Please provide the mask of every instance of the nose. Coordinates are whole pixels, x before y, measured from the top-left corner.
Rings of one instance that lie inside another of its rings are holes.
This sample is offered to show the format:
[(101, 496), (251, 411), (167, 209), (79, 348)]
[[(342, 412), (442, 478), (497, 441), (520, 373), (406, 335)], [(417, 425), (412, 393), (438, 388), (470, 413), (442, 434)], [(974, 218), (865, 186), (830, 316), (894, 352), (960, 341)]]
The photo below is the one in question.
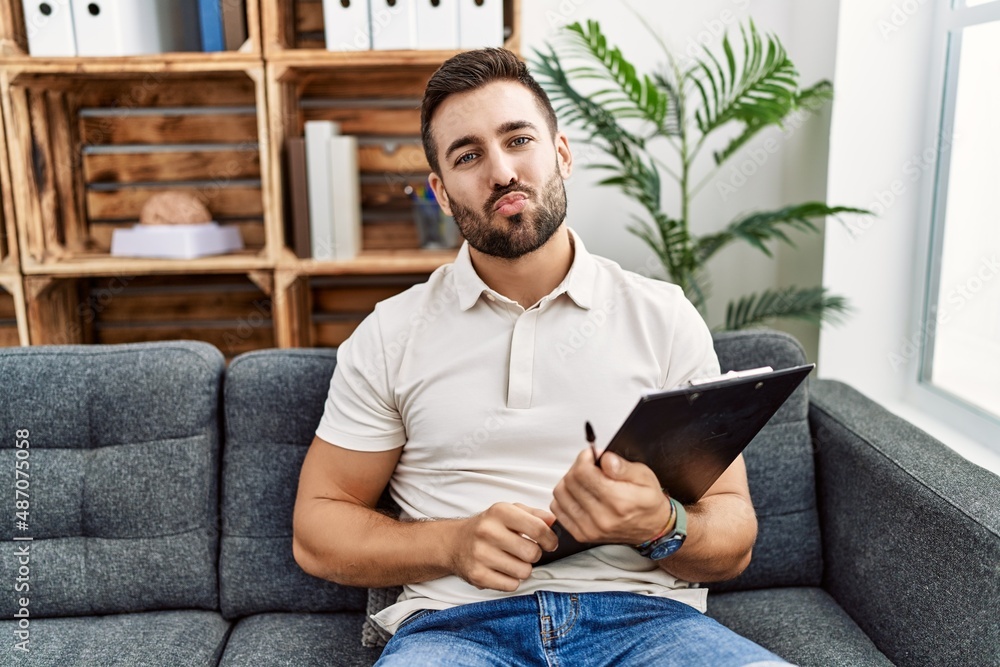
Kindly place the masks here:
[(514, 166), (512, 158), (502, 152), (495, 152), (490, 159), (490, 169), (489, 176), (491, 180), (491, 184), (494, 189), (506, 187), (510, 184), (517, 181), (517, 172)]

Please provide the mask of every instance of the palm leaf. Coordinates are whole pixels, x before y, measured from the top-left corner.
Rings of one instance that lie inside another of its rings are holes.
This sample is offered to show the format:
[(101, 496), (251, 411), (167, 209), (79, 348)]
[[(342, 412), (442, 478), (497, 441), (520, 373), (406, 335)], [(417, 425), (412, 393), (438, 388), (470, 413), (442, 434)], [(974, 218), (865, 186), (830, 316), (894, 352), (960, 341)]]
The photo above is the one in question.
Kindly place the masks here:
[[(797, 92), (794, 98), (794, 103), (782, 117), (782, 121), (789, 113), (799, 110), (810, 112), (816, 112), (823, 103), (832, 99), (832, 86), (829, 81), (824, 80), (811, 87)], [(764, 128), (772, 124), (780, 125), (783, 123), (768, 123), (757, 117), (746, 119), (742, 132), (729, 143), (723, 150), (712, 153), (716, 165), (720, 165), (746, 144), (751, 139)]]
[(759, 294), (755, 293), (730, 302), (726, 311), (725, 330), (739, 330), (762, 325), (773, 319), (799, 319), (815, 324), (823, 322), (839, 322), (850, 309), (845, 298), (829, 294), (826, 288), (821, 287), (799, 288), (794, 286), (776, 290), (768, 289)]
[(756, 131), (769, 124), (778, 124), (795, 107), (797, 90), (797, 72), (777, 37), (767, 34), (765, 43), (751, 20), (748, 31), (740, 26), (744, 57), (738, 62), (728, 35), (724, 36), (722, 45), (725, 56), (725, 65), (709, 50), (705, 48), (706, 58), (700, 60), (697, 66), (690, 71), (690, 77), (701, 98), (702, 104), (694, 116), (699, 129), (704, 136), (733, 119)]
[(868, 214), (867, 210), (838, 206), (829, 206), (821, 202), (809, 202), (772, 211), (754, 213), (730, 223), (724, 230), (718, 233), (700, 237), (697, 241), (695, 251), (699, 262), (705, 262), (720, 249), (732, 241), (739, 239), (746, 241), (770, 257), (773, 255), (765, 243), (776, 239), (795, 247), (785, 231), (793, 229), (804, 231), (819, 231), (811, 219), (850, 213)]
[(612, 155), (616, 151), (615, 146), (630, 144), (640, 148), (644, 145), (642, 139), (625, 130), (608, 110), (574, 88), (554, 49), (550, 48), (548, 53), (536, 50), (532, 68), (537, 78), (548, 94), (556, 112), (568, 124), (580, 127), (589, 133), (591, 139), (602, 139), (607, 145), (602, 148), (612, 148)]
[(601, 69), (585, 66), (576, 70), (581, 74), (575, 78), (595, 78), (613, 81), (618, 87), (621, 93), (601, 102), (606, 106), (613, 106), (617, 116), (641, 118), (654, 123), (657, 128), (662, 128), (669, 109), (670, 96), (658, 88), (655, 81), (647, 75), (639, 75), (632, 64), (625, 59), (619, 48), (610, 46), (597, 21), (588, 20), (586, 27), (577, 22), (566, 27), (570, 38), (569, 46), (578, 55), (589, 57), (601, 64)]
[(668, 77), (660, 73), (654, 73), (653, 77), (657, 85), (670, 98), (667, 107), (667, 113), (660, 127), (660, 131), (665, 134), (671, 136), (679, 136), (682, 130), (683, 116), (682, 102), (676, 86)]

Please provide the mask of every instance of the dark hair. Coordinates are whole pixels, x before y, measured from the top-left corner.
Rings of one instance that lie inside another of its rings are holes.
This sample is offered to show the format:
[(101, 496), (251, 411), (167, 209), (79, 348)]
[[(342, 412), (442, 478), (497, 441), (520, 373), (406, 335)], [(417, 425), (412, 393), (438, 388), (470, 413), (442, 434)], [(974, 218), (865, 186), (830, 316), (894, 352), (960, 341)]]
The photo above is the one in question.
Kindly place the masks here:
[(485, 48), (461, 53), (445, 61), (430, 79), (426, 87), (421, 107), (421, 137), (427, 161), (434, 172), (440, 174), (440, 166), (430, 127), (432, 118), (439, 105), (450, 95), (475, 90), (496, 81), (513, 81), (525, 86), (534, 96), (540, 110), (545, 117), (550, 133), (554, 136), (557, 130), (556, 114), (548, 97), (536, 80), (531, 76), (526, 65), (510, 50), (499, 48)]

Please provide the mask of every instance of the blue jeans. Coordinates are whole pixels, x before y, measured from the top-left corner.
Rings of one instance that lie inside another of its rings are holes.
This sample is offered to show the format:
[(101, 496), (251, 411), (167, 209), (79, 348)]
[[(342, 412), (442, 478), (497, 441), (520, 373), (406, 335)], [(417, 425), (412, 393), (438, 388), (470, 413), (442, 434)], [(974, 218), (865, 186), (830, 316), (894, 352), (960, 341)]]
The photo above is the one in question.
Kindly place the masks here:
[(534, 594), (457, 606), (446, 610), (418, 612), (405, 622), (387, 645), (376, 667), (414, 667), (443, 665), (468, 667), (563, 666), (569, 667), (635, 665), (654, 666), (766, 667), (789, 664), (758, 645), (740, 636), (686, 604), (663, 598), (620, 592), (570, 594), (541, 591)]

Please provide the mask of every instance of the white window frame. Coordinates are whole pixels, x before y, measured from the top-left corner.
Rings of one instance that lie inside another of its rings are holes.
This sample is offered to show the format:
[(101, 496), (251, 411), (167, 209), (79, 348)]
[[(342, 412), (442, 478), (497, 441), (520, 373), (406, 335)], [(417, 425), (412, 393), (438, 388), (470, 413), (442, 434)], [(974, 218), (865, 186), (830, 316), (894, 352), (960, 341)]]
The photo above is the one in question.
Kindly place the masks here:
[(1000, 0), (973, 7), (965, 7), (965, 0), (955, 0), (953, 7), (944, 2), (937, 5), (932, 36), (933, 54), (928, 93), (929, 112), (925, 145), (938, 146), (934, 185), (926, 189), (921, 204), (920, 226), (917, 241), (917, 256), (923, 258), (915, 263), (916, 268), (913, 312), (918, 314), (919, 319), (914, 326), (930, 334), (922, 338), (920, 360), (909, 379), (905, 400), (915, 410), (940, 421), (962, 434), (979, 442), (988, 449), (1000, 454), (1000, 419), (944, 389), (934, 385), (929, 380), (933, 350), (933, 320), (939, 294), (948, 181), (952, 157), (950, 151), (940, 151), (940, 138), (952, 138), (957, 96), (962, 34), (963, 28), (1000, 20)]

